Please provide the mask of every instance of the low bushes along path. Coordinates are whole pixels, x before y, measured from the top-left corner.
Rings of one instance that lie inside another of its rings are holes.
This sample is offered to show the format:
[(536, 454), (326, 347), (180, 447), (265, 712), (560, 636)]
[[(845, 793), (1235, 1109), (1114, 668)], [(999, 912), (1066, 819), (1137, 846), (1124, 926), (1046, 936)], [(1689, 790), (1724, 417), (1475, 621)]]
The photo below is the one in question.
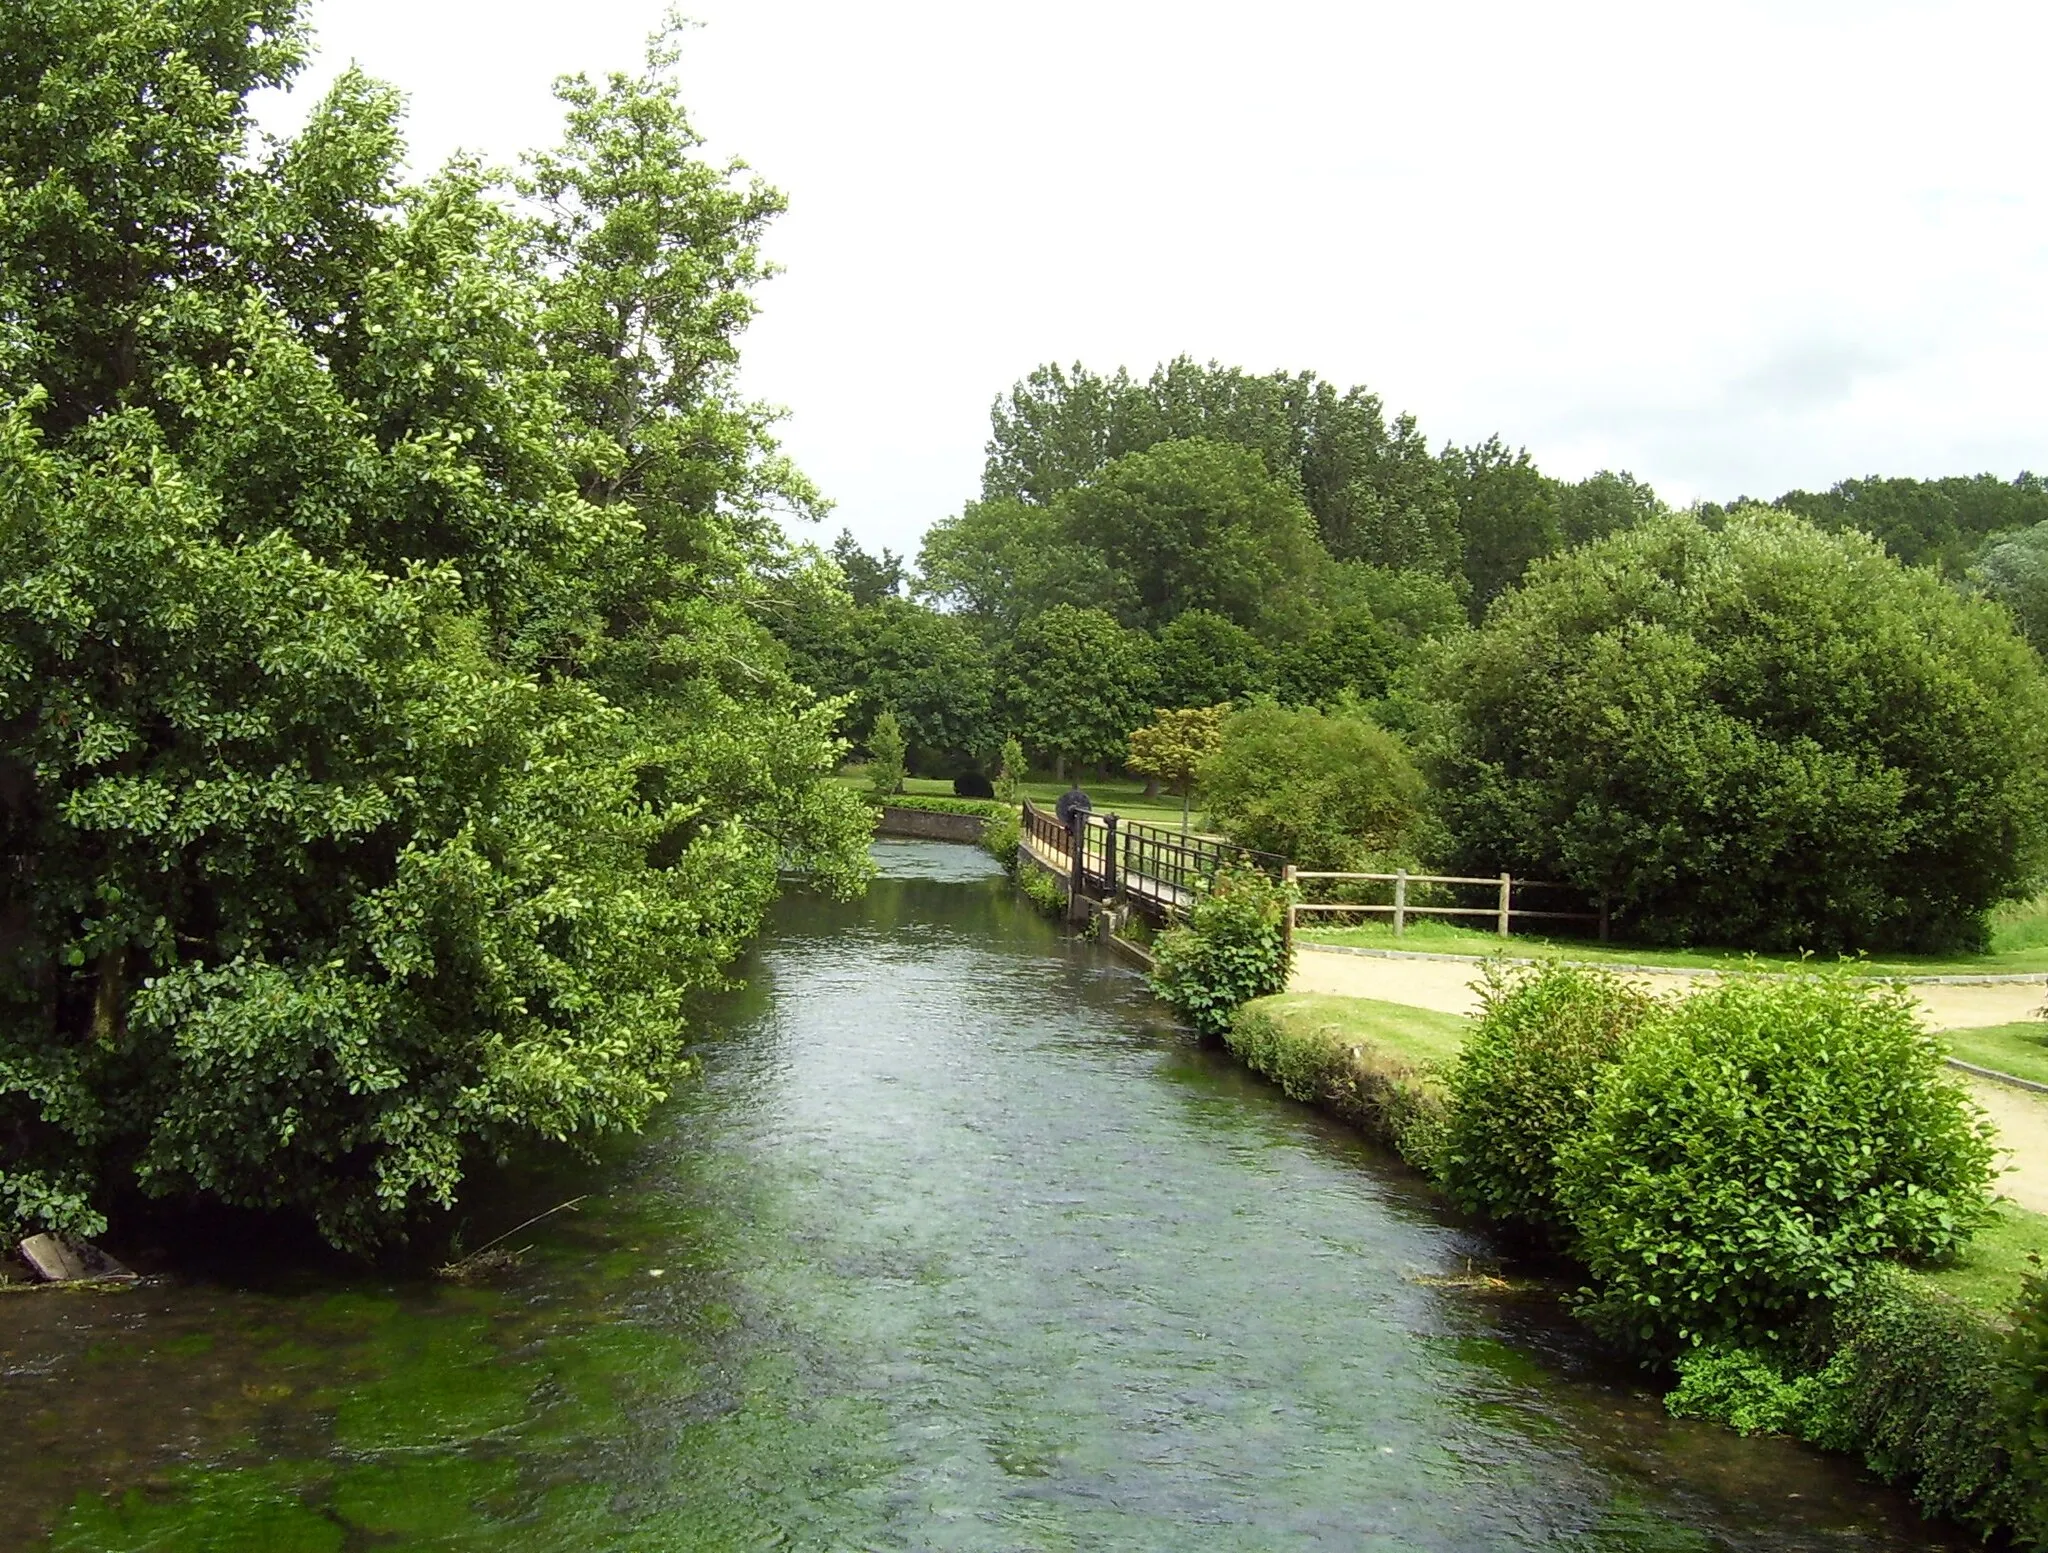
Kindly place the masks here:
[[(1474, 985), (1481, 962), (1473, 958), (1379, 953), (1367, 955), (1300, 943), (1289, 991), (1373, 999), (1469, 1017), (1478, 1011), (1479, 1001)], [(2048, 1214), (2048, 1096), (1960, 1073), (1960, 1080), (1994, 1123), (2012, 1160), (1999, 1188), (2023, 1208)], [(2023, 1021), (2040, 1009), (2048, 992), (2048, 978), (2032, 977), (2026, 980), (1976, 983), (1918, 982), (1912, 986), (1932, 1029), (1951, 1030), (2004, 1025)], [(1698, 979), (1716, 972), (1627, 971), (1620, 973), (1657, 994), (1689, 989)]]

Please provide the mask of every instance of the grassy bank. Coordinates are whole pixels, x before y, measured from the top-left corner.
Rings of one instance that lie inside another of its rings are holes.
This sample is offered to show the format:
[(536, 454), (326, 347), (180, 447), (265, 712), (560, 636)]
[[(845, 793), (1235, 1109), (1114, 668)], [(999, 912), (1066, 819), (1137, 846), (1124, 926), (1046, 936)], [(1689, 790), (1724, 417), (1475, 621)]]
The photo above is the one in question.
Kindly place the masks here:
[[(1814, 963), (1805, 956), (1789, 954), (1746, 954), (1714, 949), (1677, 949), (1616, 943), (1602, 944), (1589, 939), (1518, 933), (1504, 939), (1491, 931), (1425, 918), (1412, 921), (1398, 939), (1386, 921), (1337, 928), (1304, 924), (1300, 934), (1305, 942), (1481, 956), (1502, 953), (1531, 959), (1556, 958), (1599, 964), (1641, 964), (1683, 969), (1796, 968)], [(2048, 974), (2048, 895), (2008, 908), (1994, 915), (1990, 945), (1984, 954), (1926, 956), (1890, 954), (1857, 961), (1858, 966), (1873, 974), (1938, 975)]]
[(1948, 1031), (1944, 1036), (1956, 1057), (1971, 1064), (2042, 1083), (2048, 1083), (2048, 1019), (2034, 1019), (2006, 1025)]

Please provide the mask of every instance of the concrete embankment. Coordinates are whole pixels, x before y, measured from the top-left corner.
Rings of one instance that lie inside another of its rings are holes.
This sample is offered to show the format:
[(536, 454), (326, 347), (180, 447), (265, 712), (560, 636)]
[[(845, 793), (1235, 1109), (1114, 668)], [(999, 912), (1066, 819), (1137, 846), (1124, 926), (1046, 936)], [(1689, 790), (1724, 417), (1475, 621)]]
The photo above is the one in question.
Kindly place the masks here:
[(976, 844), (982, 841), (987, 817), (979, 814), (945, 812), (888, 805), (883, 807), (875, 834), (889, 837), (949, 841)]

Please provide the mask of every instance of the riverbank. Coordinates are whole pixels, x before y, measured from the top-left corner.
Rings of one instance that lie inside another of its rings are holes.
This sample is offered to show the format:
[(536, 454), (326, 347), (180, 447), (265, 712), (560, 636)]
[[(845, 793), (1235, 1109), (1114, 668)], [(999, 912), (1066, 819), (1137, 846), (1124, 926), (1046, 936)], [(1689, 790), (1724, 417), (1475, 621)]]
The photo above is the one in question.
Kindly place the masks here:
[[(1883, 1307), (1881, 1320), (1838, 1319), (1847, 1336), (1827, 1337), (1828, 1312), (1815, 1315), (1817, 1339), (1845, 1361), (1831, 1366), (1839, 1417), (1860, 1421), (1830, 1444), (1859, 1451), (1873, 1471), (1917, 1489), (1937, 1512), (1969, 1513), (1980, 1524), (2006, 1524), (2044, 1488), (2005, 1482), (2004, 1404), (1998, 1360), (2023, 1281), (2048, 1249), (2048, 1216), (2017, 1202), (2001, 1202), (1996, 1219), (1953, 1266), (1903, 1269), (1893, 1281), (1874, 1283), (1869, 1297)], [(1445, 1100), (1437, 1075), (1457, 1054), (1470, 1021), (1460, 1014), (1316, 992), (1292, 991), (1242, 1005), (1225, 1042), (1247, 1065), (1278, 1083), (1290, 1096), (1328, 1111), (1394, 1148), (1425, 1174), (1430, 1173)]]

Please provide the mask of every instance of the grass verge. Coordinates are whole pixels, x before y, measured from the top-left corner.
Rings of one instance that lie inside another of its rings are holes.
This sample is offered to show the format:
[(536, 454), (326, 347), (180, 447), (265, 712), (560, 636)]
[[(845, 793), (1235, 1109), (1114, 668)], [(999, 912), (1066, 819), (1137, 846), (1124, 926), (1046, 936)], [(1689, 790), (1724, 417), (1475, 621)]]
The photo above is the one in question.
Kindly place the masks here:
[(2005, 1025), (1951, 1030), (1943, 1033), (1955, 1056), (1962, 1061), (2037, 1082), (2048, 1083), (2048, 1020), (2033, 1019)]
[[(1504, 940), (1493, 932), (1425, 918), (1411, 922), (1398, 939), (1387, 922), (1327, 928), (1305, 923), (1299, 931), (1303, 942), (1481, 956), (1500, 953), (1527, 958), (1561, 958), (1597, 964), (1640, 964), (1684, 969), (1731, 970), (1749, 966), (1791, 969), (1815, 963), (1811, 957), (1793, 954), (1747, 954), (1724, 950), (1657, 947), (1518, 933)], [(1853, 961), (1857, 968), (1870, 974), (1951, 975), (2048, 974), (2048, 895), (1995, 914), (1989, 950), (1984, 954), (1935, 956), (1892, 954)]]

